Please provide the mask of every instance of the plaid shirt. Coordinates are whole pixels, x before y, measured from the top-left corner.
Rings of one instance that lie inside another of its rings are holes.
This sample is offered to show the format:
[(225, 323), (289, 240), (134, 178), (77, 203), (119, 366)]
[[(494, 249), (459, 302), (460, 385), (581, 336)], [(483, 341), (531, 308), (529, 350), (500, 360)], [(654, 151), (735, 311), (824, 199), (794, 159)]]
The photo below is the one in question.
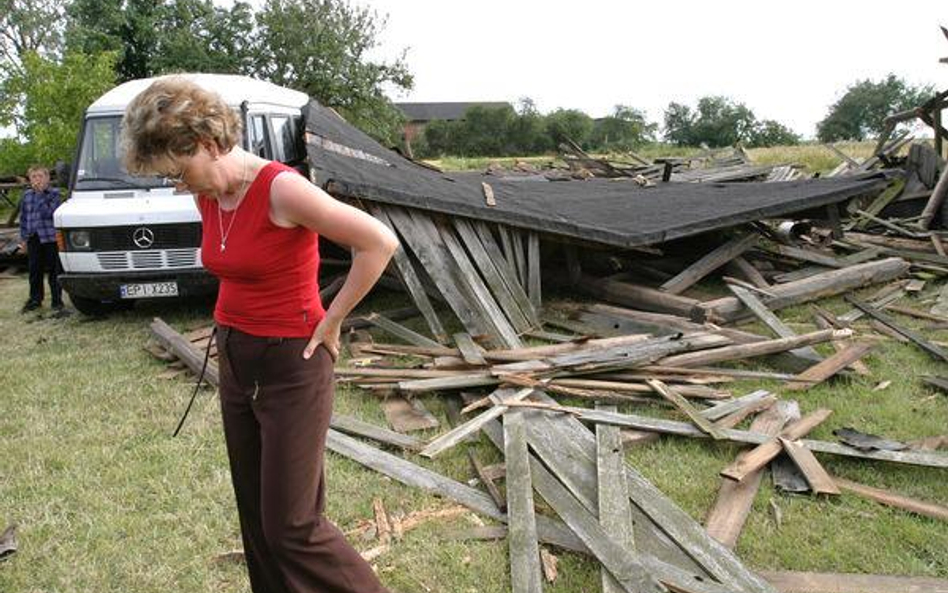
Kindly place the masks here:
[(48, 188), (42, 192), (38, 192), (32, 189), (26, 190), (20, 203), (20, 236), (23, 241), (27, 241), (33, 234), (37, 234), (41, 243), (48, 243), (55, 242), (55, 229), (53, 225), (53, 213), (60, 204), (60, 194), (57, 188)]

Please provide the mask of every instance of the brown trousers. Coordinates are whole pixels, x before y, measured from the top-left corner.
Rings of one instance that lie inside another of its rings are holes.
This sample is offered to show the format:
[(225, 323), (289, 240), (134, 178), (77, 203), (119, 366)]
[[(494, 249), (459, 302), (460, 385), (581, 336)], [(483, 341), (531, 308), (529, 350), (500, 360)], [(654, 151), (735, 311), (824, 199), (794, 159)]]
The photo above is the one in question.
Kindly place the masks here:
[(323, 516), (325, 501), (324, 457), (326, 435), (329, 427), (334, 390), (333, 363), (327, 350), (320, 347), (308, 361), (301, 358), (306, 338), (260, 338), (223, 325), (218, 330), (220, 373), (220, 395), (225, 436), (250, 581), (253, 593), (387, 593), (369, 566), (335, 526)]

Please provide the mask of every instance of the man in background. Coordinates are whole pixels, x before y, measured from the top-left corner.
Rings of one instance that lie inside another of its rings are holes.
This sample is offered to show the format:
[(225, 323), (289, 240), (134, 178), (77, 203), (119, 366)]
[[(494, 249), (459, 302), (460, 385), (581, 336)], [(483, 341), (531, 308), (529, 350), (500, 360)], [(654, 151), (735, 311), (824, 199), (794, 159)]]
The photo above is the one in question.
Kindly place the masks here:
[(57, 279), (61, 269), (53, 223), (53, 213), (60, 204), (60, 194), (57, 188), (50, 188), (50, 172), (45, 166), (35, 165), (29, 168), (28, 175), (31, 188), (25, 191), (20, 204), (20, 231), (21, 247), (28, 252), (30, 297), (20, 311), (24, 313), (40, 308), (44, 298), (43, 274), (48, 276), (52, 308), (60, 314), (64, 311), (61, 288)]

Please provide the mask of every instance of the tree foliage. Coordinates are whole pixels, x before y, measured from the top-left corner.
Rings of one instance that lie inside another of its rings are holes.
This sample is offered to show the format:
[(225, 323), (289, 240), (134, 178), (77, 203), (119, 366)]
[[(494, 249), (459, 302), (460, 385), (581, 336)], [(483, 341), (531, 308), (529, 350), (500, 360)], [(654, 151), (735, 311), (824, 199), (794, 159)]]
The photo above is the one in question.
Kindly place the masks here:
[(643, 112), (625, 105), (616, 105), (612, 113), (608, 116), (595, 121), (589, 142), (594, 146), (606, 151), (615, 151), (632, 150), (648, 142), (654, 141), (657, 124), (648, 122)]
[(0, 163), (0, 169), (6, 173), (22, 173), (30, 163), (37, 162), (51, 165), (59, 160), (68, 161), (72, 159), (83, 113), (86, 107), (99, 96), (114, 85), (115, 54), (105, 52), (93, 56), (76, 52), (67, 52), (60, 61), (29, 52), (23, 58), (23, 73), (12, 76), (5, 85), (13, 95), (23, 98), (23, 120), (18, 127), (19, 138), (6, 141)]
[(349, 4), (342, 0), (268, 0), (257, 15), (256, 74), (275, 83), (302, 91), (316, 98), (323, 104), (339, 111), (354, 125), (380, 138), (391, 141), (399, 136), (402, 115), (385, 97), (382, 90), (383, 85), (404, 89), (411, 89), (413, 79), (402, 57), (390, 63), (369, 60), (368, 52), (378, 45), (377, 38), (385, 23), (376, 12)]
[(710, 147), (730, 146), (741, 143), (753, 146), (770, 146), (778, 144), (795, 144), (799, 142), (799, 136), (782, 124), (773, 120), (758, 120), (752, 111), (743, 104), (723, 96), (709, 96), (700, 98), (694, 111), (687, 105), (674, 102), (670, 103), (664, 113), (665, 140), (679, 145), (688, 146), (706, 145)]
[(930, 86), (913, 86), (893, 74), (889, 74), (886, 78), (876, 82), (869, 79), (859, 81), (849, 86), (843, 96), (831, 106), (827, 115), (817, 126), (817, 135), (820, 141), (827, 142), (842, 140), (855, 140), (860, 141), (878, 135), (883, 129), (885, 116), (916, 107), (934, 95), (934, 89)]
[[(23, 59), (27, 54), (34, 53), (48, 57), (56, 56), (60, 52), (62, 44), (64, 0), (0, 0), (0, 71), (9, 76), (23, 73)], [(7, 77), (0, 74), (0, 82)]]

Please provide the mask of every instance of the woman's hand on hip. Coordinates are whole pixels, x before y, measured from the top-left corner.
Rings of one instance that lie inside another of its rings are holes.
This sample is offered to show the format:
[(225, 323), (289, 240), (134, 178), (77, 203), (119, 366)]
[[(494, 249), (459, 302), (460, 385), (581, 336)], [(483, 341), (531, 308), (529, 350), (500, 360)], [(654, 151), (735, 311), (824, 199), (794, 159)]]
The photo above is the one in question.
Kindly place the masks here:
[(325, 316), (317, 326), (311, 338), (304, 349), (303, 358), (307, 359), (311, 358), (317, 347), (321, 345), (326, 348), (332, 358), (333, 362), (338, 360), (340, 348), (341, 321), (337, 321), (329, 316)]

